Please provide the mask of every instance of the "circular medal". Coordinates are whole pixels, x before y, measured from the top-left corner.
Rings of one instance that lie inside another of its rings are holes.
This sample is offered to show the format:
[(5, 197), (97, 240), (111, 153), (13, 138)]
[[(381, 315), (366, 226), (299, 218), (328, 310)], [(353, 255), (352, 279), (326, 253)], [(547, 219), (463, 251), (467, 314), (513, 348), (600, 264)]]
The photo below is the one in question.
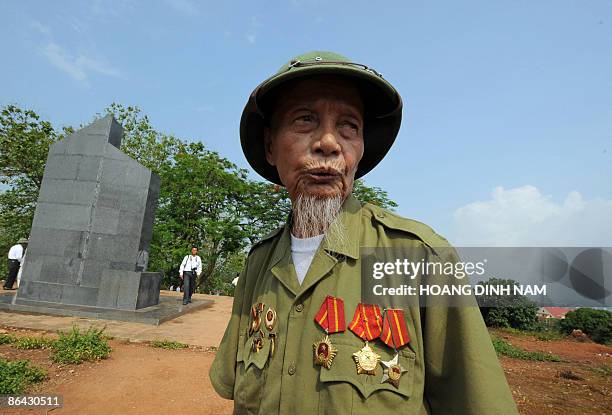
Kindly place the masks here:
[(275, 310), (270, 307), (269, 307), (265, 315), (265, 325), (267, 330), (271, 332), (274, 328), (276, 324), (276, 317), (277, 315)]

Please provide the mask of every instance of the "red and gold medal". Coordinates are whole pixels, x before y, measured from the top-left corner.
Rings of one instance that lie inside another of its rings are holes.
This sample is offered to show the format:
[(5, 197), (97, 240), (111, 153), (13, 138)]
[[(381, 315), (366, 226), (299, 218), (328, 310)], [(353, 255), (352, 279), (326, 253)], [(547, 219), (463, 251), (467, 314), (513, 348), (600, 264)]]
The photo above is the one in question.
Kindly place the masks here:
[(383, 325), (381, 339), (388, 346), (396, 349), (406, 344), (410, 341), (404, 315), (404, 311), (401, 309), (385, 309), (385, 316), (383, 320)]
[(330, 296), (327, 296), (324, 301), (315, 317), (315, 322), (321, 326), (325, 331), (326, 335), (322, 340), (318, 341), (313, 344), (314, 359), (314, 363), (325, 367), (328, 369), (332, 367), (333, 360), (337, 354), (337, 350), (330, 341), (329, 334), (345, 331), (345, 327), (344, 304), (342, 299)]
[(361, 349), (352, 355), (355, 362), (358, 374), (362, 374), (375, 375), (376, 368), (380, 360), (380, 355), (374, 352), (368, 342), (373, 340), (380, 336), (382, 329), (382, 318), (378, 305), (372, 304), (367, 304), (359, 303), (355, 312), (353, 319), (349, 325), (350, 330), (365, 341), (365, 346)]
[(410, 341), (406, 324), (403, 310), (399, 309), (386, 309), (385, 311), (381, 339), (384, 343), (396, 351), (394, 358), (388, 361), (381, 361), (384, 368), (381, 383), (388, 382), (398, 389), (400, 380), (402, 374), (407, 371), (399, 362), (399, 355), (396, 349), (406, 344)]

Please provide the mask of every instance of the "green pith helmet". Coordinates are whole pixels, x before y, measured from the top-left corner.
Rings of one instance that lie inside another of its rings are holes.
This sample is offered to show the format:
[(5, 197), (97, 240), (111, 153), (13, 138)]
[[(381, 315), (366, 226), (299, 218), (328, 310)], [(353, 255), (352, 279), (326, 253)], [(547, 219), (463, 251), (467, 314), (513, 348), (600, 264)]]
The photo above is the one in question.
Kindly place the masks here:
[(364, 154), (359, 164), (355, 179), (362, 177), (375, 167), (384, 157), (392, 145), (400, 128), (402, 113), (402, 102), (400, 96), (393, 86), (384, 79), (380, 73), (364, 65), (355, 63), (349, 59), (336, 53), (323, 51), (313, 51), (296, 57), (281, 67), (277, 73), (257, 86), (250, 96), (242, 114), (240, 128), (241, 145), (246, 158), (255, 171), (271, 182), (282, 185), (276, 168), (268, 163), (265, 156), (264, 137), (264, 128), (269, 120), (270, 113), (269, 100), (288, 81), (318, 75), (334, 75), (349, 78), (359, 88), (364, 104)]

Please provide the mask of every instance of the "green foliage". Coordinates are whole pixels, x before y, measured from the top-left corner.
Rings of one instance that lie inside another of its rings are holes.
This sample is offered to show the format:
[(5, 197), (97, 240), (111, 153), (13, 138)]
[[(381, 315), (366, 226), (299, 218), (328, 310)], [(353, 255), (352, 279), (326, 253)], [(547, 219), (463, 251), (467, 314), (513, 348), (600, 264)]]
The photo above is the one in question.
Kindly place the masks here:
[(233, 279), (239, 276), (243, 269), (247, 256), (247, 252), (243, 251), (238, 251), (226, 257), (223, 261), (219, 263), (210, 279), (206, 283), (204, 287), (205, 292), (217, 293), (221, 295), (233, 296), (235, 288), (231, 283)]
[(549, 341), (562, 340), (566, 338), (566, 334), (556, 331), (549, 331), (545, 332), (542, 332), (535, 335), (536, 339), (540, 341)]
[[(487, 326), (505, 328), (510, 327), (522, 330), (533, 330), (537, 323), (537, 313), (538, 307), (530, 300), (526, 296), (510, 294), (511, 295), (499, 295), (477, 296), (478, 303), (481, 305), (480, 310)], [(517, 284), (514, 280), (506, 279), (491, 278), (481, 285), (507, 285), (511, 286)]]
[(398, 206), (396, 202), (390, 199), (387, 192), (379, 187), (368, 187), (362, 179), (359, 179), (354, 182), (353, 193), (360, 201), (374, 204), (386, 209), (393, 210)]
[(608, 344), (612, 342), (612, 312), (606, 310), (602, 310), (587, 308), (580, 308), (569, 312), (565, 315), (565, 319), (561, 320), (560, 325), (561, 329), (566, 333), (570, 333), (575, 329), (581, 330), (597, 343)]
[(553, 354), (541, 352), (540, 351), (530, 352), (516, 347), (502, 339), (497, 338), (493, 338), (492, 341), (494, 348), (498, 356), (504, 356), (524, 360), (540, 361), (563, 362), (562, 358)]
[(180, 349), (187, 348), (190, 347), (186, 344), (184, 344), (179, 342), (168, 340), (155, 340), (150, 343), (152, 347), (154, 347), (166, 349)]
[(10, 335), (6, 334), (0, 334), (0, 345), (5, 344), (10, 344), (14, 341), (14, 337)]
[[(8, 189), (0, 192), (0, 252), (6, 252), (19, 238), (28, 236), (42, 179), (49, 146), (71, 130), (65, 128), (63, 132), (56, 131), (48, 121), (42, 120), (34, 111), (20, 108), (14, 105), (7, 105), (0, 110), (0, 185), (7, 185)], [(0, 258), (0, 269), (5, 269), (7, 258), (3, 254)]]
[(34, 383), (43, 381), (46, 377), (46, 372), (42, 369), (34, 366), (30, 366), (30, 362), (26, 360), (14, 361), (10, 361), (0, 358), (0, 394), (12, 394), (10, 395), (20, 394), (24, 392), (28, 386)]
[(26, 350), (37, 349), (42, 349), (52, 347), (54, 340), (41, 337), (35, 337), (26, 336), (22, 337), (17, 337), (13, 339), (13, 346), (18, 349)]
[(111, 352), (111, 348), (108, 344), (106, 336), (102, 335), (105, 328), (97, 329), (90, 327), (85, 333), (81, 333), (77, 326), (73, 326), (72, 330), (67, 333), (59, 331), (59, 339), (52, 344), (53, 351), (52, 360), (57, 363), (79, 364), (84, 361), (98, 360), (107, 358)]

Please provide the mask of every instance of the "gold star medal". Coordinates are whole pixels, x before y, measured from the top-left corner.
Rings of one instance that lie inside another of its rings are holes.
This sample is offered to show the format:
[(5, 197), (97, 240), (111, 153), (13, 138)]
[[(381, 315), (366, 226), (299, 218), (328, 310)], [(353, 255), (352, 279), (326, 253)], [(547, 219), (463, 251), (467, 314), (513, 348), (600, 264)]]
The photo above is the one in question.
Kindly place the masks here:
[(338, 350), (334, 347), (330, 340), (327, 334), (322, 340), (318, 341), (313, 344), (314, 356), (314, 363), (317, 365), (323, 366), (328, 369), (330, 369)]
[(375, 375), (376, 368), (381, 358), (377, 353), (375, 353), (366, 341), (365, 346), (357, 352), (353, 353), (353, 358), (356, 364), (358, 374), (362, 374)]
[(321, 326), (325, 331), (326, 335), (323, 339), (318, 341), (313, 344), (314, 362), (317, 365), (323, 366), (327, 369), (331, 368), (334, 359), (338, 351), (331, 342), (329, 335), (331, 333), (343, 332), (345, 329), (344, 304), (342, 299), (330, 296), (327, 296), (324, 301), (315, 317), (315, 322)]
[(399, 364), (399, 354), (396, 353), (393, 359), (389, 361), (383, 361), (381, 362), (384, 367), (383, 372), (383, 376), (381, 382), (382, 383), (388, 382), (398, 389), (399, 386), (400, 378), (403, 373), (408, 372), (405, 368)]
[(350, 330), (359, 337), (365, 340), (365, 346), (357, 352), (353, 353), (352, 357), (356, 364), (358, 374), (375, 375), (377, 366), (381, 357), (373, 351), (368, 342), (374, 340), (380, 336), (382, 328), (382, 319), (378, 305), (366, 304), (359, 303), (355, 312), (354, 317), (349, 326)]

